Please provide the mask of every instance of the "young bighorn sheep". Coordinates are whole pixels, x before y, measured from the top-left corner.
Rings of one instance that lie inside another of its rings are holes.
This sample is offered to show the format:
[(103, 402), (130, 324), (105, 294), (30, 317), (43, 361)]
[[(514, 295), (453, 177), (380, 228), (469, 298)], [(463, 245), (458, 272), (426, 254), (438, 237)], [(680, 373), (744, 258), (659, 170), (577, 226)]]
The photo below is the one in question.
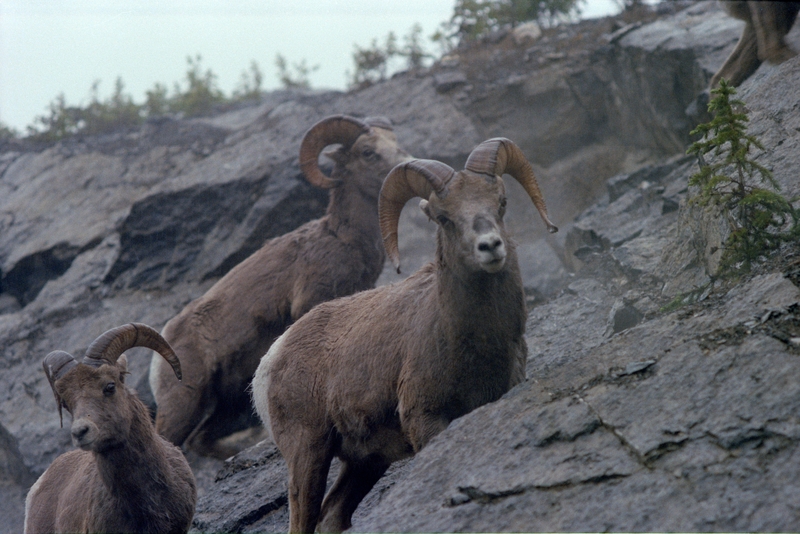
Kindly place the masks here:
[[(503, 173), (508, 173), (522, 184), (551, 232), (558, 230), (548, 219), (545, 204), (531, 167), (518, 147), (508, 139), (498, 138), (486, 141), (474, 149), (460, 173), (438, 161), (414, 160), (395, 167), (385, 180), (379, 203), (381, 230), (387, 254), (399, 271), (398, 220), (406, 201), (416, 196), (422, 197), (420, 207), (438, 226), (436, 258), (404, 281), (319, 305), (287, 330), (260, 362), (252, 387), (254, 405), (289, 466), (290, 532), (313, 532), (318, 523), (321, 532), (349, 529), (352, 512), (392, 462), (415, 453), (455, 418), (496, 399), (525, 378), (527, 347), (523, 336), (527, 313), (514, 242), (507, 235), (503, 221), (506, 203)], [(333, 455), (343, 460), (340, 476), (323, 502), (327, 474)]]
[(188, 531), (194, 514), (197, 495), (194, 476), (181, 451), (156, 433), (147, 408), (124, 383), (128, 363), (123, 351), (140, 346), (156, 350), (167, 362), (179, 379), (181, 375), (180, 362), (168, 343), (154, 329), (142, 324), (129, 324), (107, 331), (90, 345), (81, 363), (64, 351), (52, 351), (43, 361), (44, 370), (55, 396), (60, 418), (64, 407), (72, 416), (71, 434), (74, 445), (82, 449), (68, 452), (58, 457), (31, 488), (26, 501), (25, 534), (89, 532), (161, 533), (184, 533)]
[(721, 78), (725, 78), (732, 86), (737, 86), (754, 73), (763, 61), (778, 64), (797, 55), (784, 43), (784, 36), (790, 31), (800, 9), (800, 2), (756, 1), (723, 1), (722, 5), (730, 15), (746, 22), (745, 26), (736, 47), (716, 74), (712, 77), (711, 88), (715, 88)]
[[(163, 335), (182, 357), (184, 382), (176, 382), (160, 358), (153, 357), (149, 381), (157, 404), (156, 430), (173, 443), (195, 448), (198, 452), (225, 457), (236, 451), (214, 449), (213, 443), (228, 420), (252, 410), (247, 389), (261, 357), (286, 327), (319, 303), (373, 287), (382, 270), (385, 260), (377, 214), (378, 197), (384, 176), (397, 164), (412, 159), (398, 144), (388, 120), (379, 118), (360, 120), (347, 116), (332, 116), (317, 123), (304, 135), (299, 152), (300, 167), (309, 183), (332, 191), (326, 215), (280, 237), (272, 239), (223, 277), (202, 296), (189, 304), (163, 328)], [(323, 148), (339, 143), (341, 148), (325, 154), (336, 162), (329, 178), (318, 168), (318, 158)]]

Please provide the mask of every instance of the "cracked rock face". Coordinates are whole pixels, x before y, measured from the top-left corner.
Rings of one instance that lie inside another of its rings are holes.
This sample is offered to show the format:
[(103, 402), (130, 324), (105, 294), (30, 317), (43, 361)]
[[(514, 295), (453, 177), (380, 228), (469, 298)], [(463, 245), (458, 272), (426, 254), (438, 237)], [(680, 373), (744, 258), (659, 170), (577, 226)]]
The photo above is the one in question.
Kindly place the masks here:
[[(687, 137), (685, 108), (735, 43), (740, 26), (725, 18), (711, 2), (648, 24), (633, 25), (614, 35), (611, 21), (584, 21), (519, 45), (510, 36), (467, 57), (451, 57), (427, 73), (404, 73), (382, 84), (349, 93), (269, 93), (259, 105), (204, 119), (154, 121), (136, 131), (62, 143), (38, 152), (13, 151), (0, 154), (0, 513), (0, 533), (21, 531), (24, 492), (56, 456), (72, 448), (67, 430), (60, 429), (52, 395), (39, 363), (54, 348), (81, 354), (95, 335), (124, 322), (141, 321), (158, 328), (265, 240), (322, 213), (327, 198), (304, 183), (295, 160), (301, 136), (310, 125), (330, 113), (390, 116), (401, 144), (417, 157), (439, 159), (459, 169), (476, 143), (498, 134), (515, 140), (531, 159), (553, 216), (563, 231), (549, 238), (529, 202), (510, 180), (507, 225), (516, 236), (530, 310), (527, 326), (528, 380), (499, 400), (455, 421), (418, 456), (392, 466), (355, 512), (354, 530), (797, 530), (798, 359), (800, 355), (799, 250), (787, 249), (784, 264), (739, 283), (702, 286), (710, 280), (695, 244), (685, 245), (681, 218), (693, 161), (681, 156)], [(194, 527), (196, 532), (284, 532), (288, 524), (285, 464), (274, 446), (264, 442), (224, 462), (189, 456), (201, 490)], [(788, 196), (797, 194), (800, 66), (796, 59), (778, 67), (763, 66), (742, 88), (754, 129), (769, 149), (758, 161), (772, 169)], [(407, 275), (432, 257), (435, 226), (411, 205), (401, 217), (400, 247)], [(147, 350), (129, 351), (129, 383), (147, 398)], [(665, 297), (700, 288), (696, 303), (667, 314)], [(398, 279), (388, 268), (378, 283)]]
[[(679, 291), (693, 290), (709, 279), (696, 273), (689, 257), (670, 258), (668, 244), (677, 243), (688, 177), (694, 170), (692, 160), (680, 156), (609, 180), (607, 196), (579, 215), (555, 247), (575, 272), (563, 290), (531, 309), (526, 336), (529, 348), (528, 379), (495, 403), (479, 408), (454, 422), (415, 457), (391, 469), (357, 510), (352, 531), (709, 531), (798, 530), (797, 503), (800, 496), (800, 428), (796, 414), (800, 411), (800, 266), (800, 248), (796, 244), (781, 251), (763, 271), (743, 280), (707, 286), (697, 303), (667, 313), (664, 287), (677, 275), (668, 263), (684, 261), (675, 284)], [(800, 168), (784, 148), (798, 136), (783, 127), (800, 119), (800, 109), (782, 107), (777, 116), (761, 110), (751, 127), (768, 133), (778, 117), (787, 139), (773, 139), (777, 155), (765, 154), (762, 161), (784, 177)], [(285, 528), (287, 519), (281, 489), (271, 486), (258, 502), (273, 503), (269, 512), (236, 523), (243, 533)], [(262, 453), (256, 466), (243, 468), (219, 486), (235, 495), (271, 469), (284, 469), (281, 458)], [(796, 60), (746, 82), (796, 95), (792, 84), (800, 63)], [(199, 531), (217, 528), (212, 517), (226, 502), (209, 498), (198, 505), (205, 521)], [(742, 90), (754, 110), (773, 109), (745, 84)]]

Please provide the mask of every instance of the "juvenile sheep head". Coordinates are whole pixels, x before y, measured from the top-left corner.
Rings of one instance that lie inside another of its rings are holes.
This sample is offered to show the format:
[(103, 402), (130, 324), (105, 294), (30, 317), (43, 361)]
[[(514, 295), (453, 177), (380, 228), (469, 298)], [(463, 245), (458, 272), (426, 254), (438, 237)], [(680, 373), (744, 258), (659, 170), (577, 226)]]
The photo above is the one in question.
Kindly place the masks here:
[(386, 178), (379, 201), (380, 224), (387, 253), (399, 274), (400, 264), (397, 235), (399, 217), (405, 203), (413, 197), (421, 197), (420, 207), (430, 219), (436, 221), (450, 243), (458, 243), (457, 252), (459, 257), (450, 262), (451, 266), (462, 265), (469, 269), (495, 273), (504, 267), (506, 255), (506, 240), (503, 220), (506, 205), (505, 188), (501, 175), (507, 173), (517, 180), (529, 195), (550, 232), (559, 230), (548, 218), (545, 202), (530, 164), (516, 144), (505, 138), (493, 138), (482, 143), (471, 152), (463, 171), (456, 172), (446, 164), (432, 160), (413, 160), (396, 166)]
[(132, 323), (109, 330), (97, 338), (88, 348), (82, 362), (77, 362), (72, 355), (63, 351), (53, 351), (44, 358), (43, 367), (54, 394), (63, 427), (62, 406), (72, 415), (73, 420), (71, 429), (72, 439), (75, 446), (88, 451), (102, 452), (118, 447), (127, 441), (133, 416), (131, 404), (127, 400), (128, 393), (124, 381), (127, 370), (127, 360), (123, 352), (134, 347), (147, 347), (160, 353), (171, 366), (177, 377), (181, 378), (180, 362), (172, 349), (157, 331), (143, 324)]

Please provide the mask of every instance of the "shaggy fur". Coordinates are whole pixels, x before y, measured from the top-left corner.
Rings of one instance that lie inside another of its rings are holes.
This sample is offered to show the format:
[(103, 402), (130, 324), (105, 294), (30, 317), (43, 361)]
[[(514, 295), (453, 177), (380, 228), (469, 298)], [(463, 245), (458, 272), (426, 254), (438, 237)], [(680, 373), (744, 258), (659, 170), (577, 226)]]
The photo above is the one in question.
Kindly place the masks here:
[[(527, 348), (523, 335), (527, 316), (516, 251), (504, 228), (505, 188), (502, 179), (493, 173), (481, 174), (465, 170), (459, 173), (420, 206), (438, 224), (436, 260), (401, 282), (319, 305), (293, 325), (262, 360), (253, 381), (253, 402), (289, 466), (290, 532), (312, 532), (318, 524), (321, 532), (334, 532), (349, 528), (353, 511), (392, 462), (415, 453), (456, 418), (485, 403), (492, 402), (525, 378)], [(393, 183), (393, 176), (424, 167), (452, 173), (452, 169), (436, 162), (413, 161), (394, 169), (384, 183), (384, 191)], [(334, 455), (344, 462), (338, 479), (323, 502), (327, 472)]]
[[(363, 133), (328, 156), (336, 162), (329, 182), (332, 188), (326, 215), (282, 236), (273, 239), (223, 277), (204, 295), (191, 303), (164, 327), (163, 334), (181, 357), (185, 379), (179, 384), (161, 359), (153, 356), (150, 379), (157, 405), (156, 430), (173, 443), (193, 448), (198, 452), (226, 458), (235, 451), (219, 448), (213, 443), (229, 420), (252, 410), (247, 389), (260, 359), (285, 328), (320, 303), (373, 287), (385, 263), (377, 215), (377, 201), (384, 175), (395, 165), (411, 157), (398, 146), (396, 138), (385, 121), (369, 127)], [(313, 152), (313, 169), (319, 152)]]

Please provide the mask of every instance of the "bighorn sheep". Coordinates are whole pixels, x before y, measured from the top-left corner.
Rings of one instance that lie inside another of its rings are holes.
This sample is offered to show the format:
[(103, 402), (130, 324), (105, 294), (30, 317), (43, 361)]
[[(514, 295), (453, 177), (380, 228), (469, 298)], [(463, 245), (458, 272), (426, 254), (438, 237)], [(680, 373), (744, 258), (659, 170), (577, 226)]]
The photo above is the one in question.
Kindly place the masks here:
[[(501, 176), (505, 171), (522, 184), (551, 232), (558, 230), (548, 219), (545, 204), (530, 165), (515, 143), (500, 137), (483, 142), (469, 156), (465, 170), (457, 172), (441, 162), (415, 159), (395, 167), (385, 180), (378, 208), (385, 250), (399, 272), (398, 219), (405, 202), (418, 195), (421, 209), (438, 224), (436, 259), (401, 282), (321, 304), (290, 327), (261, 360), (252, 384), (253, 403), (289, 466), (290, 532), (312, 532), (318, 524), (321, 532), (346, 530), (355, 508), (392, 462), (415, 453), (455, 418), (496, 399), (525, 378), (527, 347), (523, 336), (527, 313), (515, 246), (504, 229), (505, 187)], [(327, 473), (333, 456), (344, 462), (338, 479), (322, 503)]]
[(737, 45), (718, 72), (712, 77), (711, 88), (717, 87), (720, 78), (725, 78), (732, 86), (737, 86), (754, 73), (763, 61), (778, 64), (796, 55), (784, 42), (784, 36), (790, 31), (800, 9), (800, 2), (758, 1), (723, 1), (722, 5), (730, 15), (746, 22)]
[[(332, 116), (317, 123), (304, 135), (299, 152), (300, 169), (311, 184), (331, 190), (327, 214), (289, 233), (271, 240), (224, 276), (201, 297), (190, 303), (164, 327), (163, 334), (183, 360), (184, 381), (180, 383), (170, 376), (168, 367), (154, 355), (150, 375), (150, 383), (157, 405), (156, 430), (176, 445), (185, 445), (202, 453), (225, 457), (236, 452), (213, 445), (222, 428), (238, 415), (253, 413), (247, 389), (261, 357), (286, 327), (319, 303), (373, 287), (383, 268), (385, 260), (377, 214), (378, 197), (384, 176), (397, 164), (411, 158), (398, 144), (389, 120), (380, 118), (361, 120), (346, 116)], [(339, 149), (326, 153), (335, 163), (330, 177), (325, 176), (318, 167), (318, 158), (323, 148), (332, 144), (341, 144)]]
[(31, 488), (26, 501), (25, 534), (89, 532), (162, 533), (184, 533), (188, 531), (194, 514), (197, 495), (194, 476), (181, 451), (156, 433), (147, 408), (124, 383), (128, 362), (123, 352), (133, 347), (141, 346), (153, 349), (163, 356), (180, 379), (180, 362), (166, 341), (154, 329), (142, 324), (128, 324), (105, 332), (90, 345), (81, 364), (65, 351), (53, 351), (42, 362), (56, 400), (60, 418), (64, 407), (72, 414), (71, 439), (80, 450), (70, 451), (58, 457)]

